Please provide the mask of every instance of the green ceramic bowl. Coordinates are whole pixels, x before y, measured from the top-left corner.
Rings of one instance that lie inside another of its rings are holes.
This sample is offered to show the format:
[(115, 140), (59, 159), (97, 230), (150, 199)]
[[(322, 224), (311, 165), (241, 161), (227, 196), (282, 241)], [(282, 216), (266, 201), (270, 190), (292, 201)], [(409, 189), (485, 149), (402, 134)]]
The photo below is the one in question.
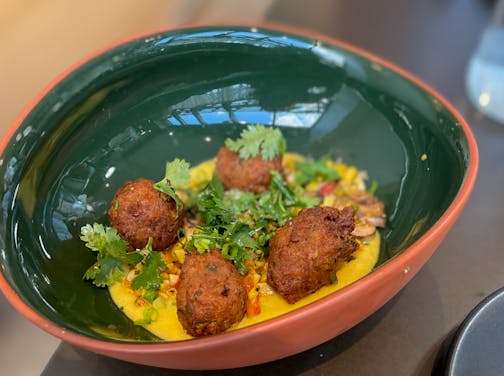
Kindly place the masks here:
[[(13, 305), (25, 316), (46, 331), (76, 346), (130, 361), (171, 368), (226, 368), (265, 362), (308, 349), (343, 332), (374, 312), (399, 291), (425, 263), (461, 212), (475, 183), (478, 159), (476, 143), (466, 123), (447, 102), (427, 86), (391, 64), (345, 44), (320, 36), (308, 36), (286, 29), (237, 27), (203, 27), (170, 31), (139, 37), (106, 49), (65, 72), (31, 104), (1, 142), (0, 174), (3, 178), (0, 253), (0, 288)], [(379, 264), (371, 274), (336, 293), (302, 309), (251, 327), (211, 337), (165, 344), (131, 322), (114, 305), (106, 292), (81, 279), (94, 257), (78, 239), (80, 225), (96, 221), (106, 221), (106, 210), (116, 190), (125, 182), (142, 176), (156, 180), (162, 176), (165, 162), (179, 156), (194, 164), (214, 156), (226, 137), (236, 137), (246, 123), (259, 123), (282, 128), (290, 150), (315, 157), (329, 154), (368, 171), (371, 180), (379, 182), (378, 196), (385, 202), (389, 226), (382, 232), (383, 242)]]

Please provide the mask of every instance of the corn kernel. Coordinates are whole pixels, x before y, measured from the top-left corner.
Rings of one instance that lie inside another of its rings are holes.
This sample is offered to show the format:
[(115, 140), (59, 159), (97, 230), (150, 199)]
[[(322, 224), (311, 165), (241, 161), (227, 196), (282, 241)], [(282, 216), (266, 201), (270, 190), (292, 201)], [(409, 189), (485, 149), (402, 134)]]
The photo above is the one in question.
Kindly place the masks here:
[(335, 202), (335, 197), (332, 195), (328, 195), (323, 197), (325, 198), (324, 199), (322, 203), (322, 206), (334, 206)]
[(175, 257), (179, 263), (183, 264), (185, 260), (185, 251), (182, 249), (175, 249), (173, 252)]
[(169, 274), (168, 280), (171, 286), (175, 286), (176, 284), (179, 280), (179, 275), (173, 274)]

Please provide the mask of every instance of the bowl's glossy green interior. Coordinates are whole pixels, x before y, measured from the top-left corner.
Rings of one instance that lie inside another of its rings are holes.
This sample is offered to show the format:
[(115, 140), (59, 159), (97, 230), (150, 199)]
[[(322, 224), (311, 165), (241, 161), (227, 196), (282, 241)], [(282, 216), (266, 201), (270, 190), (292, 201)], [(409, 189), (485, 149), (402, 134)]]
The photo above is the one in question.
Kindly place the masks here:
[(107, 293), (81, 279), (94, 257), (78, 239), (79, 227), (87, 223), (106, 220), (106, 210), (115, 191), (125, 182), (142, 176), (156, 180), (163, 176), (165, 161), (178, 157), (196, 163), (214, 156), (226, 137), (237, 136), (245, 123), (259, 123), (281, 127), (291, 151), (313, 156), (329, 155), (368, 171), (370, 179), (379, 182), (378, 195), (386, 204), (389, 221), (383, 236), (380, 264), (403, 251), (430, 228), (448, 207), (461, 186), (468, 163), (467, 140), (455, 117), (425, 90), (376, 62), (336, 46), (274, 31), (239, 28), (200, 28), (163, 33), (124, 44), (93, 59), (70, 74), (47, 94), (23, 121), (0, 160), (0, 174), (3, 178), (2, 199), (0, 270), (16, 292), (29, 306), (62, 327), (93, 337), (114, 340), (156, 340), (144, 330), (130, 323), (112, 303)]

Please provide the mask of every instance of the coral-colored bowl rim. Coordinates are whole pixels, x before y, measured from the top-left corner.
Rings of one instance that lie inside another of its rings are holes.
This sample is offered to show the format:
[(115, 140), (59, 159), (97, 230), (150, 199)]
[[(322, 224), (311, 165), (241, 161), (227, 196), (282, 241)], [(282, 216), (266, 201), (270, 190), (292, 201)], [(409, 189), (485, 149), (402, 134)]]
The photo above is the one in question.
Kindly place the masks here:
[(140, 34), (105, 47), (84, 58), (57, 76), (46, 88), (41, 91), (21, 113), (0, 141), (0, 154), (3, 152), (26, 117), (50, 91), (74, 71), (94, 58), (123, 44), (163, 32), (183, 30), (199, 27), (253, 27), (270, 31), (283, 32), (324, 42), (352, 52), (384, 66), (420, 87), (446, 107), (460, 124), (467, 139), (469, 154), (469, 163), (464, 180), (454, 200), (437, 222), (419, 239), (407, 249), (352, 285), (316, 302), (282, 316), (245, 328), (215, 336), (186, 341), (159, 343), (122, 343), (102, 341), (84, 336), (61, 327), (41, 316), (21, 299), (12, 288), (2, 274), (0, 274), (0, 288), (13, 306), (23, 315), (43, 330), (71, 344), (101, 353), (124, 354), (159, 354), (168, 352), (176, 354), (181, 354), (187, 351), (211, 347), (217, 341), (221, 344), (225, 342), (232, 343), (244, 340), (258, 330), (264, 332), (279, 326), (288, 326), (306, 316), (308, 312), (314, 315), (332, 305), (344, 302), (347, 296), (359, 294), (370, 289), (387, 275), (397, 271), (408, 272), (416, 257), (430, 247), (434, 247), (439, 244), (458, 217), (469, 198), (477, 177), (479, 158), (476, 140), (465, 120), (447, 100), (434, 89), (413, 75), (389, 61), (355, 46), (331, 37), (311, 31), (290, 26), (266, 23), (259, 25), (190, 25)]

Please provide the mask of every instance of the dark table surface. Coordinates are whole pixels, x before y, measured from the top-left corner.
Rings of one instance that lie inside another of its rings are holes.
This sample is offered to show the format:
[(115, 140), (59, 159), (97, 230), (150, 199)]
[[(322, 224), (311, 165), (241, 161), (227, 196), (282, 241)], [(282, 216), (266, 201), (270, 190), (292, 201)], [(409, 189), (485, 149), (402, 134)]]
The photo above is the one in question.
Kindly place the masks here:
[(276, 2), (266, 21), (293, 25), (314, 30), (346, 41), (386, 58), (409, 71), (432, 86), (454, 104), (470, 125), (476, 137), (480, 152), (480, 170), (474, 192), (464, 212), (432, 258), (405, 288), (381, 309), (360, 324), (334, 339), (308, 351), (274, 362), (235, 370), (203, 372), (159, 369), (124, 362), (91, 353), (62, 343), (49, 361), (44, 371), (44, 375), (188, 375), (210, 374), (221, 375), (273, 375), (282, 374), (305, 375), (428, 375), (442, 371), (439, 355), (443, 354), (455, 330), (470, 311), (487, 295), (504, 285), (504, 252), (500, 231), (504, 222), (504, 200), (499, 199), (504, 186), (504, 125), (499, 125), (485, 118), (470, 106), (465, 95), (464, 76), (469, 58), (489, 17), (494, 2), (478, 0), (389, 0), (383, 1), (281, 0)]

